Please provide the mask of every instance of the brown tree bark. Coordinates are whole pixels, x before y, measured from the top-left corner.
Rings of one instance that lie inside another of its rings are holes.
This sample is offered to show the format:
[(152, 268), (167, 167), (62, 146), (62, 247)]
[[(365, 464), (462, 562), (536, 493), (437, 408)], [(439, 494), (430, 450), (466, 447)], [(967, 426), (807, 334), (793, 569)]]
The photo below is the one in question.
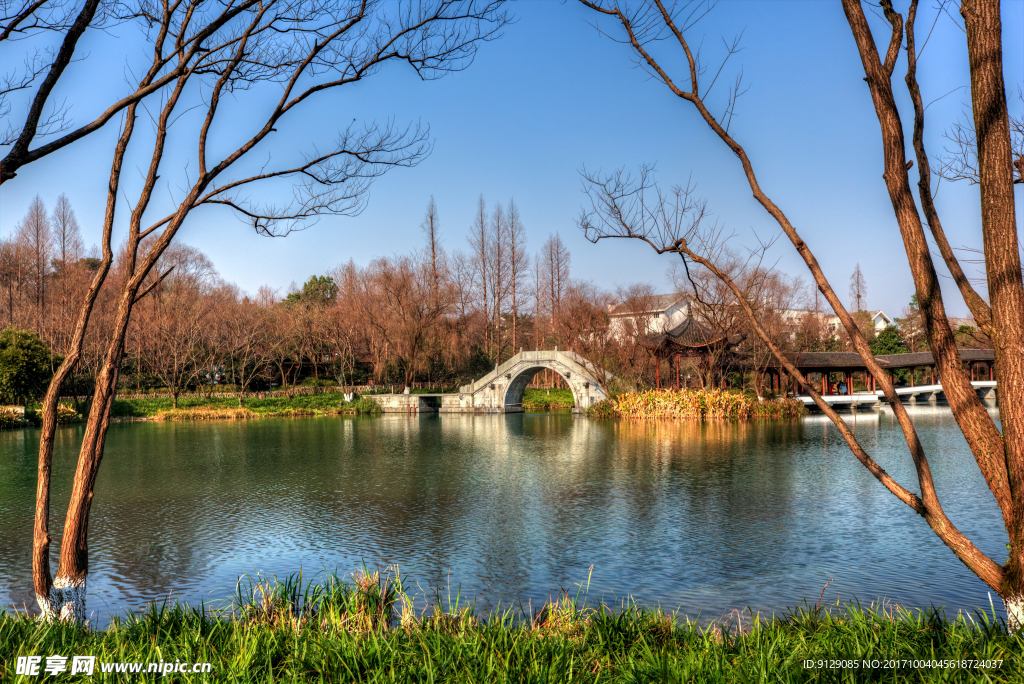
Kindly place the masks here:
[[(884, 59), (880, 58), (858, 0), (842, 0), (863, 64), (882, 133), (886, 183), (904, 241), (929, 338), (953, 412), (1002, 511), (1011, 542), (1011, 557), (1005, 569), (978, 549), (946, 518), (936, 494), (930, 468), (915, 430), (888, 377), (876, 363), (861, 332), (828, 283), (809, 247), (781, 211), (760, 189), (748, 155), (704, 105), (698, 90), (699, 65), (664, 0), (649, 0), (642, 10), (625, 11), (613, 0), (579, 0), (588, 8), (616, 19), (625, 30), (627, 41), (642, 63), (677, 96), (693, 104), (707, 124), (739, 158), (754, 195), (779, 224), (804, 259), (817, 284), (850, 335), (851, 341), (891, 406), (909, 445), (922, 493), (919, 511), (933, 530), (963, 562), (1005, 600), (1011, 630), (1024, 623), (1024, 594), (1021, 590), (1021, 515), (1024, 497), (1019, 485), (1024, 477), (1024, 460), (1019, 455), (1024, 442), (1020, 396), (1024, 396), (1024, 303), (1013, 213), (1011, 156), (1001, 70), (998, 0), (965, 1), (965, 18), (972, 23), (968, 35), (976, 128), (984, 128), (995, 150), (987, 153), (1000, 189), (982, 193), (983, 211), (990, 219), (984, 228), (994, 336), (1007, 327), (1015, 331), (1007, 339), (997, 339), (997, 378), (1000, 361), (1010, 358), (1005, 386), (1000, 379), (1001, 406), (1015, 405), (1003, 418), (1005, 441), (981, 404), (963, 370), (945, 312), (935, 271), (910, 189), (902, 130), (890, 83), (903, 37), (903, 19), (886, 0), (881, 4), (893, 29)], [(613, 179), (603, 182), (583, 175), (602, 194), (603, 206), (595, 210), (604, 223), (592, 224), (586, 213), (581, 223), (593, 240), (611, 236), (640, 238), (659, 251), (685, 254), (711, 268), (714, 263), (688, 250), (685, 237), (646, 226), (647, 220), (624, 214), (618, 200), (632, 197), (630, 187)], [(646, 50), (646, 44), (665, 36), (676, 39), (689, 67), (690, 89), (679, 88), (662, 65)], [(775, 347), (773, 353), (798, 383), (807, 383)], [(912, 92), (916, 83), (911, 69), (907, 80)], [(1002, 297), (1002, 314), (996, 314), (996, 297)], [(643, 20), (639, 28), (632, 23), (636, 16)], [(923, 126), (923, 111), (915, 123)], [(735, 104), (735, 90), (729, 104)]]
[[(1003, 513), (1004, 521), (1009, 530), (1011, 506), (1002, 438), (963, 370), (956, 342), (948, 323), (937, 276), (910, 186), (902, 124), (891, 87), (892, 68), (881, 62), (859, 0), (843, 0), (843, 6), (858, 48), (881, 129), (885, 172), (883, 176), (903, 239), (930, 345), (943, 379), (943, 388), (958, 423)], [(903, 21), (886, 0), (882, 5), (894, 28), (893, 41), (902, 41)]]
[(126, 112), (125, 125), (116, 147), (109, 180), (102, 241), (103, 257), (81, 307), (68, 352), (55, 373), (42, 402), (42, 421), (39, 451), (33, 546), (33, 582), (37, 601), (45, 619), (79, 620), (85, 613), (85, 585), (63, 580), (56, 587), (51, 575), (49, 550), (52, 539), (49, 533), (50, 484), (54, 438), (57, 422), (57, 409), (61, 386), (81, 359), (84, 338), (97, 296), (108, 275), (113, 258), (111, 239), (121, 170), (125, 153), (134, 129), (136, 105), (131, 105)]
[(1024, 626), (1024, 402), (1020, 401), (1024, 394), (1024, 284), (1022, 280), (1013, 191), (1013, 164), (1002, 65), (1000, 0), (963, 0), (960, 13), (964, 16), (970, 65), (972, 106), (976, 134), (978, 167), (981, 192), (981, 213), (986, 272), (992, 315), (992, 338), (995, 350), (995, 375), (1000, 394), (1000, 411), (1005, 449), (1004, 458), (1012, 500), (1008, 529), (1011, 547), (1006, 568), (1006, 582), (1002, 593), (1012, 620)]

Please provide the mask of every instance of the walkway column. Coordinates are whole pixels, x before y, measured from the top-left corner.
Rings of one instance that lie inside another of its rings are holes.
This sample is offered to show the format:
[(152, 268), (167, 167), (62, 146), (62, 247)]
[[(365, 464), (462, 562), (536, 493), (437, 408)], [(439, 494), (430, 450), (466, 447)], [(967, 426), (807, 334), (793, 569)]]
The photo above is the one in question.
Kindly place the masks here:
[(659, 389), (661, 388), (660, 381), (660, 358), (657, 358), (656, 363), (656, 388)]
[(915, 367), (911, 367), (910, 372), (910, 386), (913, 387), (915, 386), (915, 372), (916, 368)]
[(675, 367), (675, 387), (677, 391), (680, 389), (679, 363), (679, 355), (675, 353), (674, 357)]

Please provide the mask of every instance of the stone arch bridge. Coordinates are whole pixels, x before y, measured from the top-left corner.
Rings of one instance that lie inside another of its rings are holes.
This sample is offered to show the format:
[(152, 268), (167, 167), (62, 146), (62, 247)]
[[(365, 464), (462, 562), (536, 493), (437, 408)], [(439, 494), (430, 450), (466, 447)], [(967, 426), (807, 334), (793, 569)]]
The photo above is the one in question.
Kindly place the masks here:
[(522, 351), (498, 366), (485, 376), (460, 388), (458, 395), (458, 407), (441, 406), (441, 410), (506, 413), (523, 411), (522, 400), (524, 390), (536, 374), (544, 370), (551, 370), (559, 374), (566, 382), (573, 394), (575, 402), (574, 413), (584, 413), (590, 406), (609, 397), (595, 375), (603, 372), (609, 380), (611, 376), (573, 352), (560, 351), (556, 350)]
[[(595, 367), (576, 353), (556, 350), (522, 351), (511, 358), (480, 379), (459, 388), (459, 407), (450, 409), (461, 411), (509, 413), (523, 411), (522, 400), (524, 390), (536, 374), (547, 369), (558, 373), (566, 382), (573, 394), (575, 402), (574, 413), (584, 413), (590, 406), (609, 397), (595, 375), (604, 372), (607, 381), (611, 377), (606, 371)], [(448, 407), (441, 406), (442, 412)]]
[(560, 351), (556, 349), (520, 352), (481, 378), (460, 388), (458, 393), (438, 394), (394, 394), (373, 396), (386, 413), (402, 412), (409, 413), (431, 412), (452, 413), (514, 413), (523, 411), (522, 400), (524, 390), (536, 374), (544, 370), (551, 370), (559, 374), (566, 382), (573, 394), (575, 402), (574, 413), (583, 413), (592, 405), (609, 397), (595, 375), (603, 373), (607, 381), (611, 375), (572, 352)]

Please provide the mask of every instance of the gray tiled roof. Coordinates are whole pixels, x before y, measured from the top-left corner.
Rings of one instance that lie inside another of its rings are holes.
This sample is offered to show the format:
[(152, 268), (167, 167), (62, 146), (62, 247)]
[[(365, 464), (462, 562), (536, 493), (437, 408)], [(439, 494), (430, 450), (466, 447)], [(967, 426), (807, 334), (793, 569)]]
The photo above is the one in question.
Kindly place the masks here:
[(724, 341), (726, 336), (711, 329), (692, 318), (688, 317), (678, 325), (662, 334), (648, 337), (646, 344), (649, 348), (657, 348), (672, 345), (694, 348), (699, 348)]
[[(787, 357), (799, 368), (821, 368), (825, 367), (842, 368), (854, 368), (863, 369), (865, 366), (859, 354), (855, 352), (802, 352), (787, 354)], [(935, 363), (932, 351), (914, 353), (883, 355), (875, 357), (882, 368), (901, 368), (934, 365)], [(990, 362), (994, 360), (994, 350), (982, 349), (959, 349), (961, 361), (985, 361)]]

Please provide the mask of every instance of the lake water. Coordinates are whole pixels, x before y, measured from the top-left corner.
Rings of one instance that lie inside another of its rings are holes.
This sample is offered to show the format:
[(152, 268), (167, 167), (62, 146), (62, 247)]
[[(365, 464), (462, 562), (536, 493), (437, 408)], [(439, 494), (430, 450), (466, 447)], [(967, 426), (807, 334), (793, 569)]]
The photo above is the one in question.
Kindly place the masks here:
[[(110, 615), (167, 598), (224, 605), (242, 574), (288, 575), (301, 569), (307, 579), (326, 570), (342, 574), (397, 563), (419, 595), (459, 591), (485, 612), (498, 605), (534, 604), (590, 578), (589, 597), (617, 604), (628, 597), (706, 621), (746, 607), (766, 614), (779, 613), (804, 601), (814, 604), (828, 579), (824, 602), (889, 600), (910, 607), (944, 606), (948, 613), (990, 608), (988, 589), (931, 533), (923, 520), (891, 495), (853, 458), (828, 420), (819, 416), (781, 423), (632, 423), (575, 418), (568, 414), (268, 419), (246, 422), (112, 424), (91, 515), (88, 607), (94, 624), (105, 625)], [(912, 408), (946, 513), (984, 552), (1003, 563), (1006, 538), (996, 506), (947, 407)], [(0, 604), (33, 605), (30, 564), (38, 431), (0, 432)], [(850, 417), (865, 448), (902, 484), (918, 491), (906, 445), (889, 412)], [(52, 520), (61, 526), (82, 427), (60, 428), (55, 452)]]

